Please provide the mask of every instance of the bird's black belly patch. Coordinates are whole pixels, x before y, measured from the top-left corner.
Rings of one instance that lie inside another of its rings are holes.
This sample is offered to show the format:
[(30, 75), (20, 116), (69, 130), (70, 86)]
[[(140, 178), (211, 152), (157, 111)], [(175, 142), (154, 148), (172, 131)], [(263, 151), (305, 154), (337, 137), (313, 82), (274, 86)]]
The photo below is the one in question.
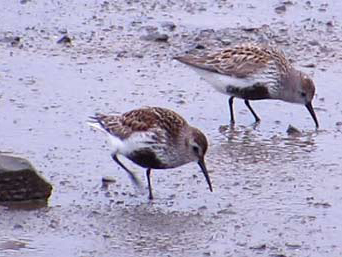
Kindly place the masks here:
[(142, 149), (140, 150), (132, 152), (129, 156), (126, 156), (132, 161), (138, 165), (146, 168), (161, 169), (165, 167), (165, 165), (157, 158), (155, 153), (149, 149)]
[(266, 86), (260, 83), (256, 83), (251, 86), (247, 87), (240, 88), (242, 87), (236, 87), (232, 85), (228, 85), (226, 88), (226, 92), (230, 95), (238, 97), (243, 99), (250, 100), (257, 100), (266, 99), (270, 97), (268, 90)]

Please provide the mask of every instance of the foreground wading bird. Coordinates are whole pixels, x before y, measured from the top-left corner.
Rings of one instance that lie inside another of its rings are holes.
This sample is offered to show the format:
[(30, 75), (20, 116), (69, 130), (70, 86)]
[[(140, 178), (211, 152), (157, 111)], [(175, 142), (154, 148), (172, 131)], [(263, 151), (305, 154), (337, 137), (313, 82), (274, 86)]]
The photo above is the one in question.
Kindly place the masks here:
[(317, 129), (319, 126), (318, 121), (312, 106), (312, 101), (315, 91), (315, 87), (313, 81), (304, 73), (295, 69), (285, 57), (283, 53), (271, 47), (262, 45), (243, 44), (228, 48), (216, 53), (210, 53), (204, 56), (187, 55), (173, 58), (191, 67), (204, 79), (220, 92), (224, 94), (230, 95), (229, 104), (231, 119), (231, 123), (235, 123), (233, 108), (233, 101), (234, 97), (243, 99), (246, 105), (253, 115), (257, 123), (261, 120), (250, 105), (249, 100), (273, 99), (277, 99), (292, 103), (304, 104), (312, 116)]
[(207, 139), (199, 129), (189, 126), (186, 120), (173, 111), (167, 109), (156, 107), (148, 107), (130, 111), (120, 115), (112, 115), (96, 114), (89, 123), (93, 127), (105, 132), (109, 138), (112, 148), (112, 159), (124, 169), (129, 175), (132, 181), (137, 185), (141, 184), (134, 174), (120, 162), (117, 156), (119, 154), (123, 155), (141, 167), (147, 168), (146, 173), (149, 191), (149, 199), (153, 199), (152, 188), (150, 178), (151, 169), (163, 169), (174, 168), (188, 163), (194, 161), (198, 163), (207, 181), (210, 191), (212, 191), (212, 185), (205, 164), (204, 157), (208, 147)]

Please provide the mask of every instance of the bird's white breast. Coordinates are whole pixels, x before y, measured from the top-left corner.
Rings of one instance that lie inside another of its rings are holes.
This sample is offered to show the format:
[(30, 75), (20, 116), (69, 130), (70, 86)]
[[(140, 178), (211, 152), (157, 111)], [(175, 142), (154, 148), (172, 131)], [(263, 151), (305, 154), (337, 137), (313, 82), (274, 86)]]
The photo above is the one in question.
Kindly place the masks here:
[(262, 83), (266, 85), (266, 84), (270, 83), (270, 79), (267, 75), (263, 74), (257, 74), (244, 78), (238, 78), (233, 76), (225, 75), (194, 67), (190, 67), (193, 69), (206, 81), (214, 87), (215, 89), (224, 94), (229, 94), (229, 92), (227, 92), (227, 87), (244, 88), (253, 86), (256, 83)]
[(153, 135), (151, 132), (147, 131), (145, 132), (136, 132), (131, 135), (126, 139), (123, 141), (124, 145), (124, 147), (120, 149), (120, 153), (124, 155), (127, 155), (132, 152), (141, 149), (146, 148), (150, 148), (153, 143), (155, 143), (155, 142), (152, 137)]

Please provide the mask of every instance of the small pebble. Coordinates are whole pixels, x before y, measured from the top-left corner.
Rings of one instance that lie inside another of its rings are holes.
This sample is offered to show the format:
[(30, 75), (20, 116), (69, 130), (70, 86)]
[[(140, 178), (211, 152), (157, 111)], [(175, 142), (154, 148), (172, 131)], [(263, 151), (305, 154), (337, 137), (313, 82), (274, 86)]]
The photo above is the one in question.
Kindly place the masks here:
[(290, 124), (286, 132), (288, 133), (288, 135), (298, 136), (301, 135), (301, 132), (296, 128), (291, 125)]
[(115, 178), (109, 176), (106, 176), (102, 177), (102, 182), (111, 183), (115, 183), (116, 182)]
[(161, 27), (170, 31), (174, 31), (176, 27), (176, 26), (173, 22), (169, 21), (165, 21), (167, 22), (163, 22), (161, 25)]
[(291, 249), (300, 249), (301, 248), (301, 244), (293, 243), (285, 243), (285, 247), (286, 246)]
[(70, 37), (66, 35), (64, 35), (64, 36), (60, 38), (57, 42), (57, 44), (71, 44), (71, 42), (72, 42)]
[(15, 224), (13, 227), (13, 229), (23, 229), (23, 226), (20, 224)]
[(259, 244), (261, 245), (251, 246), (250, 249), (257, 250), (265, 250), (266, 248), (266, 244)]
[(330, 27), (334, 26), (334, 25), (333, 21), (329, 21), (325, 24)]
[(18, 46), (18, 45), (20, 42), (20, 37), (16, 36), (16, 38), (15, 36), (11, 42), (11, 46)]
[(275, 12), (279, 14), (284, 13), (286, 10), (286, 6), (285, 5), (281, 5), (275, 8)]
[(241, 29), (244, 31), (247, 32), (256, 32), (260, 29), (253, 27), (245, 27)]
[(197, 45), (196, 43), (195, 49), (202, 50), (206, 48), (204, 45), (198, 43)]
[(148, 34), (140, 37), (142, 38), (140, 39), (148, 41), (163, 42), (167, 42), (169, 38), (170, 37), (166, 34), (162, 34), (158, 32), (152, 32)]
[(311, 68), (317, 67), (316, 66), (316, 64), (312, 63), (309, 63), (302, 65), (302, 67)]

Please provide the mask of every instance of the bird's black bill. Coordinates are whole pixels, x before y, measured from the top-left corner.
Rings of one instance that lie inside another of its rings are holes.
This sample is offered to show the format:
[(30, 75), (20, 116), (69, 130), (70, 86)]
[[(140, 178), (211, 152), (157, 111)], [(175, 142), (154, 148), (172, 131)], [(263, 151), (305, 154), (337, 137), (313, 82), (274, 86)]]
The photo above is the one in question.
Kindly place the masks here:
[(212, 193), (212, 190), (213, 192), (212, 187), (209, 175), (205, 165), (204, 159), (202, 159), (198, 161), (198, 163), (205, 177), (208, 184), (209, 188)]
[(305, 105), (308, 110), (310, 113), (312, 117), (313, 118), (316, 125), (316, 129), (317, 127), (318, 129), (319, 125), (316, 115), (312, 106), (311, 102), (310, 102)]

